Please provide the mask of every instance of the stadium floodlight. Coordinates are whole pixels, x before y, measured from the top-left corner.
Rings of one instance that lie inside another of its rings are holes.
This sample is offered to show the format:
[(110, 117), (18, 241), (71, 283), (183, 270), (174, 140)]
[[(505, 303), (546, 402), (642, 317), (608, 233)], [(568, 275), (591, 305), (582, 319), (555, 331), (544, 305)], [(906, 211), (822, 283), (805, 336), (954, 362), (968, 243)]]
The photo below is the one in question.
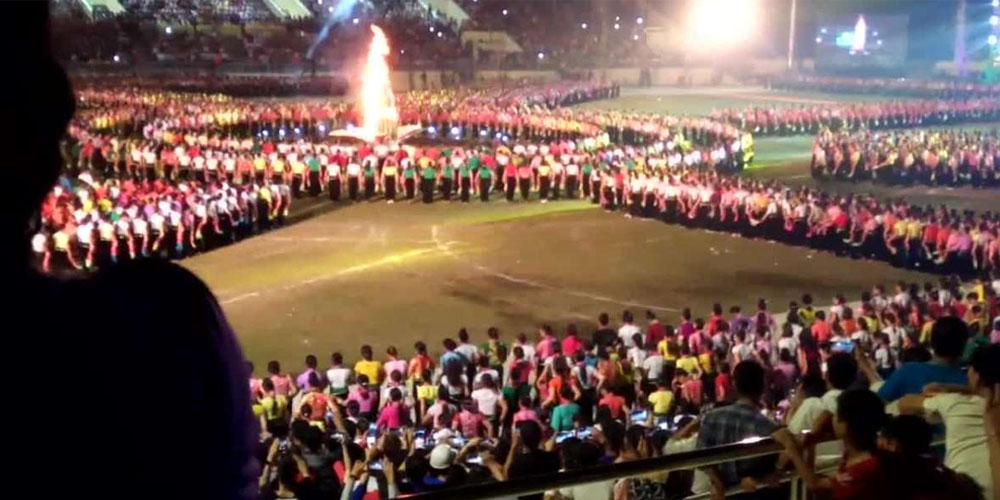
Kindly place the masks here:
[(581, 27), (582, 29), (586, 29), (588, 28), (588, 24), (584, 22), (585, 23), (581, 23)]
[(318, 129), (321, 133), (324, 132), (325, 132), (326, 128), (325, 124), (320, 124), (318, 125)]
[(262, 133), (263, 136), (265, 137), (269, 136), (269, 131), (267, 130), (263, 130)]
[(165, 29), (165, 33), (168, 35), (172, 34), (173, 31), (171, 26), (166, 26)]
[(505, 16), (509, 15), (508, 14), (508, 9), (503, 9), (502, 11), (502, 15)]
[(435, 127), (434, 126), (430, 126), (427, 128), (427, 132), (430, 134), (436, 134), (437, 131)]
[(640, 16), (641, 17), (637, 17), (636, 22), (637, 24), (642, 25), (644, 22), (644, 18)]
[(120, 62), (120, 56), (117, 54), (116, 53), (113, 57), (114, 62)]
[(286, 134), (286, 130), (284, 128), (280, 128), (282, 129), (279, 129), (279, 134), (280, 136), (284, 136)]
[(616, 22), (620, 21), (620, 16), (616, 16), (615, 19)]
[(614, 29), (617, 30), (621, 29), (620, 28), (620, 24), (619, 23), (615, 23), (614, 25)]
[(751, 0), (696, 0), (689, 12), (688, 24), (689, 40), (692, 48), (707, 50), (715, 50), (729, 46), (736, 48), (745, 46), (745, 42), (751, 39), (756, 31), (759, 1)]
[(817, 45), (818, 44), (822, 43), (822, 37), (816, 37), (815, 41), (816, 41)]
[(356, 25), (360, 23), (359, 18), (353, 18), (352, 22)]
[(439, 32), (441, 31), (437, 32), (437, 37), (442, 38), (443, 36), (443, 32)]
[(318, 0), (318, 5), (322, 6), (323, 4), (323, 0)]
[(489, 133), (489, 131), (488, 130), (484, 128), (485, 129), (480, 130), (480, 136), (484, 137), (488, 135)]
[(461, 130), (460, 129), (460, 128), (456, 126), (452, 126), (450, 130), (451, 135), (456, 136), (460, 135)]
[(296, 135), (297, 134), (301, 134), (301, 129), (299, 127), (295, 127), (294, 131)]
[(433, 33), (435, 30), (434, 26), (430, 26), (429, 29), (429, 31)]
[(997, 35), (993, 34), (992, 34), (988, 37), (987, 41), (989, 45), (993, 46), (997, 45), (998, 41), (998, 39)]
[(545, 57), (543, 52), (539, 52), (537, 55), (537, 58), (540, 60), (544, 59), (544, 57)]
[(989, 22), (991, 26), (997, 26), (1000, 22), (1000, 16), (996, 15), (992, 15), (989, 19)]
[(329, 13), (333, 13), (334, 12), (334, 8), (335, 7), (331, 6), (327, 8)]
[(1000, 7), (1000, 0), (993, 0), (992, 2), (992, 6), (995, 8)]
[(636, 34), (632, 36), (634, 41), (638, 41), (639, 40), (639, 36), (640, 35)]

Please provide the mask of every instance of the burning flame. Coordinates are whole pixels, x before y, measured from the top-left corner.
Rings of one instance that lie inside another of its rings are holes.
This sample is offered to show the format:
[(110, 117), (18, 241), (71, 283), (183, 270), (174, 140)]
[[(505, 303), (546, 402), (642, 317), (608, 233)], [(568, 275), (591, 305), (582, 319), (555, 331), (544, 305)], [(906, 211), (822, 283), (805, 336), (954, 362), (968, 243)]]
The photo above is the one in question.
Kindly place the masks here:
[(398, 114), (395, 106), (393, 93), (389, 76), (389, 69), (386, 59), (390, 52), (389, 44), (385, 35), (379, 27), (372, 25), (371, 29), (373, 34), (362, 78), (361, 100), (362, 112), (362, 118), (361, 135), (370, 142), (380, 135), (392, 133), (398, 120)]
[(864, 52), (866, 44), (867, 32), (867, 24), (863, 16), (859, 16), (858, 20), (855, 26), (853, 41), (851, 51), (857, 53)]

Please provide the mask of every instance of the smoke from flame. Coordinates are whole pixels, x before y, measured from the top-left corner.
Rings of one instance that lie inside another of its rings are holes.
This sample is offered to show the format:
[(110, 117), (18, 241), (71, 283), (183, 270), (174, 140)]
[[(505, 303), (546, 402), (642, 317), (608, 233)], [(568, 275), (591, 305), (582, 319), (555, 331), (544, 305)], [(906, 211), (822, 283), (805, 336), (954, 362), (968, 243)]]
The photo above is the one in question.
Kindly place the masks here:
[(390, 80), (389, 69), (386, 59), (390, 52), (389, 44), (385, 35), (379, 27), (372, 24), (371, 28), (373, 35), (362, 77), (361, 101), (362, 111), (362, 136), (371, 143), (378, 135), (391, 133), (398, 121), (398, 114), (396, 109)]

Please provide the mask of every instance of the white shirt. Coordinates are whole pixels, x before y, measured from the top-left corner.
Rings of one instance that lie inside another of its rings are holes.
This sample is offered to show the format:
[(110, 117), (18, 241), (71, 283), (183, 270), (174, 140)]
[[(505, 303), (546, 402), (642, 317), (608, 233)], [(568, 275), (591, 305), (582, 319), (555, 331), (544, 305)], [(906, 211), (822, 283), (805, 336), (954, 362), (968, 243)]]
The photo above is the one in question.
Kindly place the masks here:
[(332, 390), (345, 389), (348, 387), (348, 378), (352, 372), (349, 368), (341, 367), (339, 368), (331, 368), (326, 371), (326, 376)]
[(632, 336), (636, 334), (641, 332), (639, 326), (632, 324), (625, 324), (619, 328), (618, 333), (619, 337), (625, 345), (630, 347), (633, 346)]
[(663, 369), (664, 357), (657, 353), (649, 356), (643, 361), (641, 366), (647, 373), (647, 380), (657, 380), (661, 377)]
[(464, 356), (469, 363), (475, 363), (478, 352), (477, 346), (467, 343), (462, 343), (456, 347), (455, 351)]
[(494, 390), (483, 388), (472, 391), (471, 398), (477, 402), (478, 408), (480, 413), (487, 417), (493, 417), (497, 412), (497, 406), (500, 398), (500, 394)]
[(617, 481), (615, 480), (602, 481), (572, 486), (567, 488), (562, 488), (557, 490), (562, 498), (573, 500), (610, 500), (613, 496), (614, 488)]
[(822, 413), (825, 409), (822, 399), (815, 397), (809, 397), (804, 400), (790, 419), (788, 427), (790, 432), (794, 434), (800, 434), (807, 430), (811, 430), (816, 420)]
[(923, 406), (928, 415), (939, 417), (945, 425), (945, 439), (946, 453), (944, 464), (956, 472), (967, 474), (983, 489), (984, 497), (989, 500), (994, 498), (989, 463), (989, 454), (987, 438), (985, 433), (983, 416), (986, 402), (982, 397), (975, 395), (949, 394), (941, 394), (924, 400)]

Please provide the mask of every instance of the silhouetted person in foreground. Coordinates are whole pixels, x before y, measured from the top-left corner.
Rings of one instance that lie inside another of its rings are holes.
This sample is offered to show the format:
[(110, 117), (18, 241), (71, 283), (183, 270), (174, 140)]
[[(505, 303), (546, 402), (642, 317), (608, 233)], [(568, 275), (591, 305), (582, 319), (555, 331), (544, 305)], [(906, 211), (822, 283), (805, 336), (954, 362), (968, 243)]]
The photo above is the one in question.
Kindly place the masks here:
[(73, 113), (74, 100), (66, 75), (53, 59), (49, 44), (47, 2), (7, 2), (2, 6), (0, 31), (5, 49), (3, 97), (0, 106), (0, 163), (7, 188), (0, 195), (0, 282), (4, 283), (0, 324), (4, 325), (6, 389), (4, 396), (5, 450), (12, 467), (7, 495), (46, 498), (171, 498), (240, 499), (254, 496), (257, 466), (250, 460), (255, 434), (241, 350), (215, 299), (205, 285), (188, 271), (167, 262), (144, 260), (102, 270), (95, 275), (70, 281), (38, 275), (30, 265), (29, 240), (42, 198), (56, 180), (61, 167), (59, 142)]

